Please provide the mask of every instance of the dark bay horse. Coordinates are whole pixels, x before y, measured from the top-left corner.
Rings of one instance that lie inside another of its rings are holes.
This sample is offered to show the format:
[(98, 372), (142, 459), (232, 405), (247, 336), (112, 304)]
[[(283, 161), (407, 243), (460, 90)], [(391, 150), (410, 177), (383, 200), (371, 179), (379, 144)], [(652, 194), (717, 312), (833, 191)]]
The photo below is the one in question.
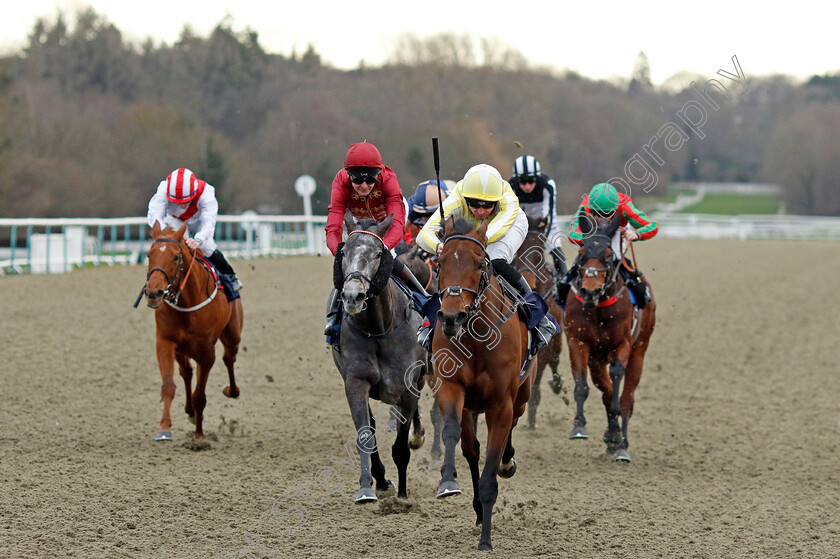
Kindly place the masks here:
[[(592, 217), (579, 220), (584, 239), (577, 258), (580, 273), (567, 300), (565, 315), (565, 328), (569, 348), (572, 374), (575, 382), (574, 395), (577, 407), (571, 438), (588, 438), (583, 408), (589, 391), (586, 371), (588, 366), (594, 384), (602, 391), (603, 401), (607, 413), (608, 425), (604, 435), (608, 455), (617, 461), (630, 461), (628, 434), (628, 424), (633, 412), (634, 393), (642, 374), (644, 358), (655, 323), (655, 301), (651, 290), (651, 300), (643, 310), (635, 311), (625, 284), (618, 271), (619, 261), (613, 254), (611, 240), (619, 225), (621, 217), (617, 214), (610, 220)], [(619, 397), (619, 387), (623, 379), (623, 390)]]
[[(437, 496), (441, 498), (462, 493), (456, 479), (455, 447), (460, 438), (462, 451), (469, 464), (474, 490), (473, 506), (481, 533), (478, 549), (492, 550), (490, 533), (492, 512), (498, 493), (497, 475), (509, 479), (516, 471), (512, 441), (512, 429), (524, 413), (536, 373), (536, 359), (524, 370), (520, 370), (529, 350), (527, 326), (520, 318), (513, 303), (503, 295), (485, 250), (487, 223), (474, 232), (466, 221), (453, 222), (451, 218), (445, 221), (443, 248), (439, 258), (441, 303), (433, 343), (434, 378), (439, 387), (436, 394), (444, 419), (443, 438), (445, 453)], [(477, 418), (479, 413), (485, 413), (488, 434), (485, 464), (479, 479), (480, 446), (476, 436)]]
[[(392, 448), (392, 456), (398, 470), (398, 497), (407, 498), (406, 472), (410, 457), (410, 448), (419, 449), (423, 441), (423, 429), (416, 413), (419, 398), (429, 366), (427, 352), (416, 342), (416, 332), (422, 321), (421, 316), (413, 310), (408, 296), (391, 280), (392, 256), (382, 239), (392, 224), (392, 215), (382, 221), (362, 220), (356, 225), (350, 217), (344, 219), (349, 236), (336, 255), (334, 283), (341, 296), (347, 316), (342, 320), (339, 344), (333, 346), (333, 359), (344, 381), (346, 396), (357, 432), (356, 441), (361, 467), (360, 488), (353, 497), (356, 503), (377, 501), (376, 493), (372, 486), (375, 478), (377, 490), (386, 490), (392, 485), (385, 477), (385, 469), (379, 457), (375, 434), (375, 421), (369, 405), (369, 397), (391, 405), (391, 414), (399, 413), (400, 421)], [(409, 441), (411, 422), (414, 426), (413, 438)]]
[[(546, 218), (528, 217), (529, 230), (516, 255), (513, 263), (529, 284), (547, 303), (548, 309), (559, 325), (563, 324), (563, 311), (556, 301), (553, 277), (545, 259), (545, 232), (548, 222)], [(562, 332), (558, 332), (538, 354), (537, 373), (528, 406), (528, 428), (532, 431), (535, 427), (536, 411), (541, 399), (540, 383), (546, 366), (550, 367), (553, 376), (549, 384), (556, 394), (560, 393), (563, 387), (562, 378), (558, 371), (559, 359), (563, 347)]]
[[(163, 403), (163, 414), (155, 440), (172, 440), (170, 408), (176, 389), (174, 378), (174, 363), (178, 362), (180, 374), (184, 380), (186, 393), (185, 412), (195, 424), (195, 438), (205, 438), (202, 426), (206, 398), (205, 391), (210, 371), (216, 359), (215, 344), (220, 339), (224, 347), (223, 359), (229, 375), (229, 385), (222, 390), (226, 397), (237, 398), (239, 393), (234, 374), (234, 366), (241, 338), (243, 323), (243, 311), (241, 298), (229, 303), (224, 295), (220, 294), (214, 277), (204, 265), (196, 260), (184, 240), (186, 224), (175, 230), (170, 227), (161, 229), (157, 221), (151, 231), (152, 243), (148, 253), (148, 274), (144, 291), (148, 306), (155, 309), (156, 333), (156, 351), (162, 381), (161, 396)], [(197, 363), (196, 389), (192, 389), (193, 368), (190, 359)]]

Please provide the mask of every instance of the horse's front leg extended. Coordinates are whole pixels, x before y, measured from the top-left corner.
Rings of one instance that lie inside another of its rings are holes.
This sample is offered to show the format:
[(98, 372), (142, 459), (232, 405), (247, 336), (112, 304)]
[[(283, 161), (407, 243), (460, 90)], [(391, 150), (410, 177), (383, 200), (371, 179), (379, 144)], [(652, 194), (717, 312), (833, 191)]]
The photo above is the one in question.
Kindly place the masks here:
[[(411, 453), (409, 442), (409, 432), (411, 429), (412, 422), (408, 421), (401, 421), (398, 426), (397, 435), (392, 446), (392, 457), (397, 468), (398, 472), (398, 497), (403, 498), (407, 498), (407, 467), (410, 461)], [(403, 417), (411, 417), (416, 416), (418, 408), (415, 402), (415, 406), (411, 412), (411, 407), (400, 408), (400, 412), (404, 414)]]
[(586, 422), (584, 414), (584, 404), (589, 394), (589, 388), (586, 375), (586, 368), (589, 356), (589, 349), (584, 343), (571, 337), (567, 337), (570, 353), (571, 370), (575, 385), (574, 390), (574, 396), (576, 404), (576, 414), (574, 420), (574, 425), (569, 437), (571, 439), (584, 439), (588, 438), (588, 434), (586, 430)]
[(462, 386), (444, 380), (437, 394), (438, 401), (444, 420), (444, 424), (442, 432), (442, 438), (444, 446), (444, 459), (441, 469), (441, 480), (436, 497), (441, 498), (462, 493), (456, 480), (457, 474), (455, 466), (455, 448), (461, 437), (461, 423), (464, 400), (464, 390)]
[(156, 435), (156, 439), (161, 440), (171, 440), (171, 406), (176, 390), (174, 379), (175, 349), (175, 344), (168, 340), (158, 338), (156, 344), (156, 351), (162, 383), (161, 390), (161, 399), (163, 403), (163, 411), (160, 423), (160, 432)]
[(481, 525), (483, 517), (483, 510), (479, 496), (479, 470), (480, 444), (476, 436), (477, 426), (477, 415), (469, 411), (464, 412), (461, 425), (462, 429), (461, 442), (462, 452), (469, 465), (474, 492), (473, 505), (476, 515), (476, 525)]
[(370, 384), (366, 381), (348, 376), (345, 380), (345, 393), (350, 409), (356, 431), (356, 444), (359, 455), (361, 472), (359, 481), (360, 487), (353, 498), (356, 503), (373, 502), (377, 500), (376, 493), (372, 486), (373, 481), (370, 465), (370, 455), (376, 448), (376, 442), (375, 433), (370, 424), (370, 414), (368, 402), (370, 388)]
[(615, 360), (609, 366), (609, 373), (611, 388), (611, 396), (607, 402), (607, 393), (605, 392), (604, 404), (607, 408), (608, 426), (604, 436), (604, 441), (608, 447), (608, 452), (614, 453), (616, 449), (623, 441), (622, 431), (618, 419), (621, 414), (620, 400), (621, 390), (621, 384), (625, 375), (626, 365), (629, 358), (630, 346), (629, 342), (625, 342), (618, 349)]

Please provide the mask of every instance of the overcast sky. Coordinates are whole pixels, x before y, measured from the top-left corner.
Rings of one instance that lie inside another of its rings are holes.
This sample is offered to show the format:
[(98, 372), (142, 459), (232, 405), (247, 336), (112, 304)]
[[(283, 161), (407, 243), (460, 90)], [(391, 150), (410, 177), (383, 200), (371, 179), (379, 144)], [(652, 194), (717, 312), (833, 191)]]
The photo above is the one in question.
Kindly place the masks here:
[(228, 14), (236, 31), (250, 27), (258, 32), (261, 45), (270, 52), (288, 55), (295, 49), (301, 54), (311, 42), (326, 63), (342, 68), (354, 68), (363, 60), (369, 65), (381, 63), (398, 35), (409, 32), (425, 37), (446, 31), (503, 40), (535, 64), (571, 70), (595, 79), (631, 75), (636, 55), (643, 50), (649, 57), (653, 82), (658, 84), (682, 70), (713, 77), (719, 69), (733, 70), (731, 56), (737, 56), (747, 77), (779, 73), (800, 77), (840, 71), (834, 19), (826, 11), (827, 3), (808, 0), (785, 4), (782, 10), (765, 3), (707, 0), (687, 4), (670, 1), (630, 2), (570, 2), (539, 0), (492, 2), (421, 0), (410, 2), (375, 0), (358, 1), (184, 0), (0, 0), (0, 51), (7, 53), (22, 48), (38, 16), (53, 20), (59, 9), (70, 15), (82, 6), (91, 6), (123, 32), (125, 39), (138, 44), (148, 37), (172, 45), (186, 23), (198, 34), (204, 37)]

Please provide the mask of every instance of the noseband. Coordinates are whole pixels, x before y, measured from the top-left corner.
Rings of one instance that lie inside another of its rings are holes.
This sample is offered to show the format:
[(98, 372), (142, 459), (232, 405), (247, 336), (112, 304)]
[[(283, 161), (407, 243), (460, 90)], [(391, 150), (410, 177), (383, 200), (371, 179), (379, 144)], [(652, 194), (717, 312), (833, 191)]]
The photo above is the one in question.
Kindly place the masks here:
[[(580, 273), (575, 286), (578, 293), (579, 293), (585, 278), (591, 277), (596, 278), (599, 272), (604, 272), (606, 276), (603, 284), (592, 292), (593, 299), (597, 301), (603, 297), (616, 282), (618, 272), (621, 261), (619, 257), (612, 266), (599, 258), (597, 259), (604, 264), (604, 267), (580, 266)], [(593, 235), (607, 240), (608, 245), (612, 243), (612, 239), (603, 234)]]
[[(477, 290), (462, 287), (458, 285), (452, 285), (445, 288), (441, 291), (440, 296), (441, 304), (449, 295), (459, 297), (464, 303), (468, 318), (472, 318), (477, 313), (481, 298), (490, 283), (490, 278), (489, 271), (492, 265), (488, 255), (487, 254), (485, 245), (476, 239), (465, 235), (454, 235), (447, 238), (442, 245), (445, 245), (452, 240), (467, 240), (475, 243), (481, 247), (484, 258), (485, 264), (484, 268), (482, 269)], [(471, 303), (467, 304), (463, 294), (464, 291), (472, 293), (474, 297)]]
[[(357, 280), (361, 282), (364, 289), (365, 295), (361, 310), (365, 310), (367, 306), (367, 301), (376, 295), (371, 292), (372, 279), (367, 277), (360, 271), (354, 271), (344, 276), (344, 283), (351, 280)], [(348, 234), (348, 238), (355, 234), (364, 234), (372, 236), (382, 243), (382, 250), (386, 251), (386, 246), (383, 239), (378, 235), (369, 231), (359, 229), (353, 231)]]
[[(154, 267), (148, 272), (146, 282), (147, 284), (153, 273), (157, 271), (161, 272), (169, 283), (164, 291), (164, 300), (176, 305), (181, 292), (180, 288), (176, 290), (174, 286), (177, 286), (183, 271), (183, 255), (180, 250), (181, 244), (179, 240), (167, 238), (153, 239), (152, 247), (159, 242), (167, 242), (177, 244), (179, 249), (176, 259), (178, 264), (176, 276), (174, 278), (170, 278), (167, 272), (162, 267)], [(151, 246), (149, 252), (151, 253)]]

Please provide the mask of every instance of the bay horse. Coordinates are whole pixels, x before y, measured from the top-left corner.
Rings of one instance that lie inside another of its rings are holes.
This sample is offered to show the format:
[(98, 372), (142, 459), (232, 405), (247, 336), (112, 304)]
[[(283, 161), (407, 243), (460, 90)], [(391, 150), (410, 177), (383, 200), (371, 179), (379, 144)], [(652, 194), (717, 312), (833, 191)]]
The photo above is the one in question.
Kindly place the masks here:
[[(628, 424), (633, 412), (635, 390), (641, 378), (644, 358), (655, 324), (656, 302), (650, 289), (650, 301), (643, 310), (637, 310), (631, 301), (630, 294), (618, 271), (621, 255), (615, 256), (611, 247), (612, 238), (620, 224), (621, 216), (617, 214), (609, 220), (592, 216), (579, 219), (583, 239), (576, 262), (580, 270), (566, 303), (565, 322), (572, 374), (575, 382), (574, 395), (577, 408), (570, 439), (588, 438), (583, 407), (589, 391), (586, 374), (588, 366), (593, 382), (601, 391), (607, 415), (608, 425), (604, 435), (608, 456), (617, 461), (630, 461), (628, 431)], [(619, 397), (619, 388), (622, 380), (624, 385)]]
[[(539, 294), (546, 302), (548, 309), (559, 325), (563, 325), (563, 312), (554, 295), (556, 289), (551, 272), (546, 262), (545, 253), (545, 230), (548, 224), (547, 218), (528, 217), (529, 230), (514, 259), (514, 265), (528, 282), (531, 288)], [(563, 345), (562, 332), (558, 331), (538, 354), (537, 372), (531, 396), (528, 403), (528, 430), (535, 430), (536, 411), (541, 399), (541, 391), (540, 386), (543, 373), (547, 366), (551, 368), (552, 380), (548, 383), (556, 395), (562, 391), (563, 383), (558, 370)]]
[[(436, 395), (444, 419), (443, 436), (445, 451), (437, 497), (442, 498), (461, 493), (454, 461), (455, 446), (460, 438), (462, 452), (469, 464), (474, 491), (473, 506), (481, 532), (478, 550), (492, 550), (490, 533), (493, 507), (498, 495), (497, 475), (508, 479), (517, 471), (511, 432), (524, 412), (536, 374), (537, 360), (532, 360), (526, 370), (521, 371), (529, 350), (527, 326), (518, 315), (515, 303), (504, 296), (497, 278), (492, 275), (492, 264), (486, 252), (486, 222), (475, 232), (465, 220), (453, 221), (451, 217), (444, 224), (444, 239), (440, 258), (440, 308), (433, 343), (433, 370), (438, 388)], [(477, 416), (485, 413), (488, 433), (485, 465), (479, 479), (480, 446), (476, 437)]]
[[(376, 480), (376, 490), (386, 490), (393, 485), (385, 477), (385, 469), (379, 457), (375, 433), (375, 421), (369, 405), (369, 398), (391, 405), (391, 414), (399, 412), (401, 419), (392, 448), (392, 456), (398, 470), (398, 497), (407, 498), (406, 474), (411, 450), (422, 447), (424, 432), (417, 413), (418, 402), (429, 365), (428, 353), (416, 342), (416, 332), (422, 321), (420, 314), (413, 310), (410, 298), (391, 280), (392, 256), (382, 239), (392, 224), (392, 214), (380, 223), (367, 219), (360, 220), (357, 225), (349, 215), (344, 218), (349, 237), (336, 253), (333, 284), (340, 293), (346, 315), (342, 320), (339, 343), (332, 346), (332, 356), (344, 383), (346, 397), (356, 429), (356, 443), (360, 459), (360, 489), (353, 495), (356, 503), (376, 502), (377, 497), (372, 485)], [(413, 435), (409, 441), (411, 423), (414, 427)]]
[[(174, 365), (176, 361), (185, 384), (186, 394), (185, 412), (195, 424), (194, 438), (203, 439), (203, 414), (206, 403), (205, 391), (210, 371), (216, 359), (215, 344), (220, 339), (224, 347), (223, 361), (228, 371), (229, 385), (223, 389), (224, 396), (237, 399), (239, 391), (235, 381), (234, 366), (240, 342), (243, 323), (243, 308), (240, 298), (229, 303), (224, 295), (219, 296), (219, 289), (209, 268), (196, 260), (184, 240), (186, 223), (176, 230), (171, 227), (161, 228), (157, 221), (151, 230), (152, 242), (148, 254), (148, 271), (144, 293), (149, 307), (155, 309), (157, 359), (162, 380), (161, 396), (163, 403), (163, 414), (155, 441), (172, 441), (170, 407), (175, 394)], [(196, 385), (193, 391), (191, 358), (197, 365)]]

